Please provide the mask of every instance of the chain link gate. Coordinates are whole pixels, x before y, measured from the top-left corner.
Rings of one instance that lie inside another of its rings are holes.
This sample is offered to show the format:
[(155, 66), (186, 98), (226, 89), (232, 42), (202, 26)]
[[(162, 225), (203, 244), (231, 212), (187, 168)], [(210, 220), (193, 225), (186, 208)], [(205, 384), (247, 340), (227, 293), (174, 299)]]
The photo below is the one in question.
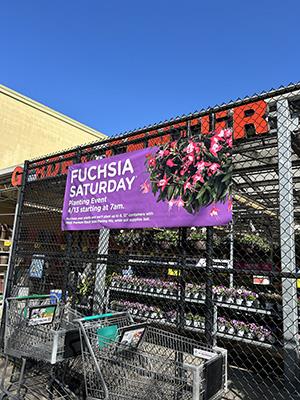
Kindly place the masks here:
[[(298, 298), (300, 289), (298, 269), (300, 252), (300, 84), (291, 86), (165, 122), (120, 136), (25, 163), (20, 192), (12, 254), (5, 297), (38, 294), (49, 294), (51, 290), (61, 290), (63, 298), (68, 297), (74, 309), (85, 316), (109, 310), (128, 310), (137, 321), (150, 321), (152, 325), (201, 341), (210, 348), (218, 346), (227, 350), (228, 364), (228, 390), (223, 399), (300, 399)], [(61, 219), (67, 169), (70, 165), (165, 143), (177, 139), (189, 129), (193, 135), (232, 127), (234, 140), (232, 159), (233, 221), (230, 225), (211, 228), (143, 229), (61, 232)], [(59, 371), (73, 392), (80, 395), (82, 376), (80, 360), (77, 358), (61, 365)], [(207, 399), (214, 397), (207, 387)], [(4, 334), (4, 318), (2, 324), (2, 341)]]

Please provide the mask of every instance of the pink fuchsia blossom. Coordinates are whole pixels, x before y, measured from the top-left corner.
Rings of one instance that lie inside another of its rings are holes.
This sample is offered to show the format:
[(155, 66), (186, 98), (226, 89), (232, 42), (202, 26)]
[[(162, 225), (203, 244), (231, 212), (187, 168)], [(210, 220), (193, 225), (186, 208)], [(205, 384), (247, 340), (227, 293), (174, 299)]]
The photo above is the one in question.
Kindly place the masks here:
[(211, 139), (215, 141), (224, 141), (229, 138), (232, 137), (232, 131), (229, 129), (222, 129), (214, 135)]
[(148, 181), (146, 180), (142, 185), (141, 183), (140, 188), (143, 194), (146, 194), (150, 192), (150, 185)]
[(192, 184), (188, 181), (186, 181), (183, 186), (184, 190), (184, 193), (186, 193), (186, 190), (191, 190), (192, 188)]
[(224, 136), (226, 139), (231, 138), (232, 138), (232, 133), (231, 129), (224, 129)]
[(180, 175), (183, 176), (188, 170), (192, 163), (189, 161), (187, 161), (183, 164), (182, 169), (180, 172)]
[(170, 167), (174, 167), (176, 165), (173, 161), (172, 159), (168, 159), (166, 163), (166, 165)]
[(184, 203), (185, 204), (181, 197), (177, 200), (177, 202), (176, 203), (178, 208), (180, 208), (184, 207)]
[(159, 157), (165, 157), (169, 155), (170, 153), (171, 152), (167, 149), (165, 150), (160, 150), (158, 153)]
[(193, 153), (198, 147), (197, 144), (192, 141), (190, 141), (188, 146), (185, 149), (186, 153), (191, 154), (189, 153)]
[(156, 159), (154, 157), (150, 157), (152, 158), (149, 158), (148, 163), (150, 167), (155, 167), (156, 165)]
[(177, 204), (177, 201), (173, 199), (172, 199), (168, 201), (169, 210), (172, 209), (173, 206)]
[(159, 183), (158, 181), (157, 186), (161, 188), (162, 192), (168, 184), (168, 182), (170, 178), (167, 178), (166, 174), (165, 173), (163, 179), (159, 180)]
[(229, 199), (228, 202), (228, 210), (229, 212), (232, 211), (233, 207), (233, 204), (231, 199)]
[(217, 154), (222, 148), (222, 146), (217, 142), (215, 142), (211, 141), (210, 150), (211, 154), (215, 157), (218, 157), (218, 154)]
[(193, 185), (194, 185), (199, 181), (202, 183), (204, 183), (204, 179), (202, 175), (199, 173), (198, 173), (194, 175), (193, 178)]
[(217, 217), (219, 214), (219, 209), (216, 207), (212, 207), (209, 213), (211, 217)]
[(201, 161), (197, 163), (196, 166), (198, 171), (201, 172), (203, 171), (205, 167), (209, 166), (212, 164), (209, 162)]
[(192, 164), (194, 162), (195, 158), (196, 157), (192, 154), (191, 153), (188, 157), (188, 159)]
[(208, 169), (208, 176), (214, 175), (220, 168), (221, 167), (220, 164), (216, 163), (212, 163), (210, 167)]
[(173, 142), (172, 141), (170, 145), (171, 149), (175, 150), (177, 146), (177, 143), (178, 142), (174, 141)]
[(221, 141), (225, 141), (225, 134), (224, 130), (221, 130), (212, 137), (211, 140), (215, 142)]
[(230, 136), (230, 137), (226, 139), (226, 143), (229, 148), (232, 148), (233, 144), (232, 136)]

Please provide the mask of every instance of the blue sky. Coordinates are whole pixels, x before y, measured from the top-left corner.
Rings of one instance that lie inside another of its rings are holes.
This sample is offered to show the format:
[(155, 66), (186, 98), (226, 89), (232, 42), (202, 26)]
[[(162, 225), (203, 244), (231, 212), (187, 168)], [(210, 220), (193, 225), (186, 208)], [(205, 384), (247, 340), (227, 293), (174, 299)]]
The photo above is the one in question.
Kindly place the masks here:
[(199, 0), (143, 0), (53, 0), (49, 1), (27, 0), (6, 0), (1, 4), (0, 45), (1, 52), (0, 75), (1, 83), (107, 134), (112, 135), (250, 94), (300, 80), (300, 29), (299, 24), (300, 0), (254, 0), (247, 2), (236, 0), (206, 2)]

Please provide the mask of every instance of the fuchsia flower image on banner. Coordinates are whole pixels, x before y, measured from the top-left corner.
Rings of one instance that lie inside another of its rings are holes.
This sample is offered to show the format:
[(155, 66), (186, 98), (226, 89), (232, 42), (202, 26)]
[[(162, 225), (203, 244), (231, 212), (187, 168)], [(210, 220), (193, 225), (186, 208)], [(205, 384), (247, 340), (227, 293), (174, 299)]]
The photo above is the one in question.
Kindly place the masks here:
[(204, 135), (199, 134), (192, 136), (185, 133), (177, 140), (158, 147), (154, 147), (122, 154), (108, 158), (70, 166), (68, 171), (63, 208), (62, 230), (83, 230), (107, 228), (116, 229), (132, 228), (208, 226), (226, 225), (232, 218), (231, 184), (232, 178), (232, 130), (226, 129)]
[[(149, 192), (148, 188), (151, 182), (152, 193), (158, 194), (157, 201), (161, 201), (168, 202), (169, 206), (183, 207), (189, 213), (196, 214), (201, 208), (220, 201), (222, 202), (229, 201), (231, 194), (232, 158), (231, 152), (232, 146), (232, 132), (229, 128), (209, 135), (197, 135), (190, 137), (183, 137), (176, 141), (169, 143), (155, 153), (147, 156), (147, 164), (150, 175), (150, 182), (144, 182), (142, 190), (144, 194)], [(210, 214), (212, 216), (218, 216), (218, 207), (212, 207)]]

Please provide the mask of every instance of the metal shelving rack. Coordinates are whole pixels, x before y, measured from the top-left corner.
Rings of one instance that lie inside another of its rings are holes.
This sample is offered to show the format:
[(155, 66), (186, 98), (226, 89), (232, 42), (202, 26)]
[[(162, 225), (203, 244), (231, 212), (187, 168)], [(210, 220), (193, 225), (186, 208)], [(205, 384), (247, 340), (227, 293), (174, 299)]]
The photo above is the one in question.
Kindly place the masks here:
[[(113, 292), (122, 292), (120, 293), (135, 295), (139, 297), (144, 296), (164, 300), (171, 300), (176, 302), (180, 302), (179, 291), (177, 295), (178, 296), (145, 291), (116, 287), (111, 285), (107, 291), (107, 305), (110, 301), (110, 293)], [(272, 350), (278, 351), (280, 347), (276, 345), (256, 340), (220, 332), (217, 329), (217, 322), (215, 318), (215, 323), (212, 330), (216, 332), (216, 336), (224, 339), (238, 341), (252, 346), (263, 347)], [(247, 312), (255, 314), (279, 317), (276, 312), (255, 307), (246, 307), (246, 306), (223, 302), (214, 301), (214, 306), (216, 309), (216, 313), (218, 308), (228, 308), (240, 312)], [(185, 296), (184, 303), (191, 303), (201, 305), (205, 305), (205, 299), (192, 299)], [(184, 329), (204, 334), (204, 329), (184, 325)], [(153, 321), (167, 325), (176, 326), (165, 321), (162, 322), (155, 318)], [(142, 317), (138, 317), (139, 319), (143, 319)]]

